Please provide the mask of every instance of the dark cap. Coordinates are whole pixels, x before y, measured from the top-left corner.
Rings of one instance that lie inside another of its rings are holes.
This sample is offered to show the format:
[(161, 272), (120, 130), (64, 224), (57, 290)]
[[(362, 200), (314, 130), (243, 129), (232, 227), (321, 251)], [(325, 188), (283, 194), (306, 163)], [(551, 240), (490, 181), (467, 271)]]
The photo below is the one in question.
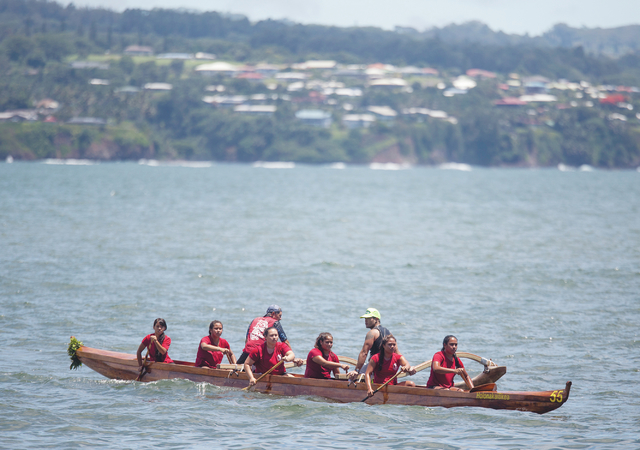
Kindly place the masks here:
[(274, 304), (275, 305), (270, 305), (267, 310), (267, 314), (270, 314), (274, 312), (280, 312), (282, 311), (280, 307), (279, 306)]

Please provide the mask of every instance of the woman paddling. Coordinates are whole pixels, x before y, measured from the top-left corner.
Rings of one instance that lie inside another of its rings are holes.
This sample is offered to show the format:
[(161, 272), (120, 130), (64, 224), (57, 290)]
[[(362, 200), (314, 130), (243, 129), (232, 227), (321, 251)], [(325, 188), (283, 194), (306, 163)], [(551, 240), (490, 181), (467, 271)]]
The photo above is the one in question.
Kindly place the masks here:
[(460, 375), (466, 383), (469, 390), (474, 387), (473, 383), (462, 363), (456, 355), (458, 344), (457, 338), (452, 335), (448, 335), (444, 338), (442, 350), (433, 355), (432, 361), (430, 378), (427, 383), (427, 388), (440, 389), (446, 389), (454, 391), (460, 391), (464, 390), (453, 386), (453, 380), (456, 375)]
[[(399, 370), (406, 372), (410, 375), (416, 374), (416, 369), (410, 365), (404, 357), (400, 354), (396, 353), (397, 347), (396, 338), (390, 334), (384, 337), (381, 344), (379, 352), (371, 357), (365, 373), (365, 380), (369, 396), (374, 395), (370, 377), (373, 372), (374, 378), (373, 382), (377, 384), (383, 384), (393, 377)], [(403, 386), (415, 386), (414, 381), (407, 381), (399, 383), (395, 378), (391, 384)]]
[(331, 378), (331, 372), (335, 375), (339, 374), (340, 367), (348, 373), (349, 366), (346, 364), (341, 364), (336, 354), (331, 351), (333, 344), (333, 336), (329, 333), (320, 333), (316, 340), (315, 348), (310, 351), (308, 355), (305, 373), (305, 378), (310, 378), (327, 379)]
[(235, 356), (226, 340), (221, 338), (223, 327), (222, 321), (215, 320), (210, 323), (209, 330), (209, 335), (202, 338), (198, 347), (197, 355), (195, 365), (197, 367), (207, 367), (216, 368), (221, 362), (225, 354), (230, 364), (236, 364), (236, 360)]
[(153, 327), (154, 331), (155, 332), (144, 337), (137, 351), (137, 358), (139, 366), (143, 365), (142, 356), (142, 351), (147, 347), (150, 361), (168, 363), (173, 363), (173, 362), (167, 353), (171, 343), (171, 338), (165, 334), (167, 327), (165, 320), (161, 318), (155, 319)]
[[(256, 373), (265, 373), (268, 371), (282, 360), (289, 362), (294, 361), (298, 367), (304, 363), (301, 359), (296, 359), (294, 353), (288, 345), (278, 341), (278, 330), (274, 327), (269, 327), (264, 331), (265, 342), (250, 353), (244, 364), (244, 369), (249, 377), (251, 387), (256, 384), (256, 379), (250, 366), (255, 365), (255, 369)], [(282, 363), (270, 373), (277, 375), (285, 375), (285, 369)]]

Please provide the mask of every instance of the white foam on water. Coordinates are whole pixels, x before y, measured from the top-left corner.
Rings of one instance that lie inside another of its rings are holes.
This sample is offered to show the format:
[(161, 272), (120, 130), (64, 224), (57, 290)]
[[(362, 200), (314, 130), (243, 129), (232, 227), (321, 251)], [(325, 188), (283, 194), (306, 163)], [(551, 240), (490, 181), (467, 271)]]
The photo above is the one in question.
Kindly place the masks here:
[(206, 161), (178, 161), (171, 165), (175, 165), (180, 167), (195, 168), (208, 168), (213, 166), (213, 163)]
[(65, 162), (66, 165), (94, 165), (96, 161), (93, 161), (85, 159), (67, 159)]
[(10, 164), (14, 162), (14, 158), (10, 155), (7, 156), (5, 161)]
[(150, 159), (140, 159), (138, 162), (139, 165), (145, 165), (153, 167), (157, 167), (161, 166), (166, 167), (175, 167), (198, 168), (208, 168), (213, 166), (213, 163), (209, 161), (188, 161), (184, 160), (172, 161), (161, 161)]
[(576, 170), (576, 168), (571, 166), (568, 166), (562, 163), (559, 163), (557, 167), (559, 171), (564, 172), (571, 172)]
[(578, 170), (582, 172), (593, 172), (594, 170), (595, 169), (591, 166), (586, 164), (584, 164), (580, 166)]
[(140, 159), (137, 164), (144, 165), (155, 167), (160, 165), (159, 161), (151, 159), (150, 160), (144, 159)]
[(43, 161), (44, 164), (55, 165), (67, 165), (82, 166), (93, 165), (97, 163), (91, 160), (83, 159), (66, 159), (48, 158)]
[(330, 164), (326, 167), (333, 169), (344, 169), (346, 168), (346, 164), (341, 162), (338, 162)]
[(472, 171), (472, 167), (468, 164), (450, 162), (452, 163), (445, 163), (438, 166), (439, 169), (450, 170), (454, 170), (463, 171), (467, 172)]
[(253, 167), (269, 169), (291, 169), (295, 168), (295, 162), (271, 162), (261, 161), (257, 161), (252, 164)]
[(370, 169), (375, 170), (403, 170), (412, 167), (408, 164), (386, 163), (371, 163), (369, 166)]

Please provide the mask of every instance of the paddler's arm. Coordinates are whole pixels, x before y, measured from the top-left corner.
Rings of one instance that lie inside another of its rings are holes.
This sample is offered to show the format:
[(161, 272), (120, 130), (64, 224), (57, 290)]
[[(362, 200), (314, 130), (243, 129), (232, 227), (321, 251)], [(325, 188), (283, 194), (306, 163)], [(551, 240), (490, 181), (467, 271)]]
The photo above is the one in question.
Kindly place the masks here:
[(220, 347), (208, 344), (201, 342), (200, 346), (203, 350), (207, 351), (216, 352), (221, 352), (225, 355), (226, 355), (228, 360), (231, 364), (235, 364), (236, 360), (234, 355), (230, 348)]
[(374, 365), (370, 363), (367, 367), (365, 374), (365, 381), (369, 397), (370, 395), (371, 397), (374, 393), (372, 386), (371, 379), (371, 374), (373, 373)]
[(227, 354), (227, 358), (230, 364), (236, 364), (237, 362), (236, 358), (233, 352), (229, 349), (229, 353)]
[(295, 358), (295, 354), (292, 350), (288, 350), (285, 354), (283, 358), (286, 362), (294, 362), (295, 365), (299, 367), (303, 364), (303, 360), (299, 358)]
[(457, 369), (462, 371), (461, 376), (465, 382), (469, 390), (473, 389), (474, 387), (473, 381), (472, 381), (465, 368), (463, 367), (459, 369)]
[[(160, 343), (155, 335), (151, 335), (151, 343), (155, 345), (156, 349), (156, 351), (164, 355), (167, 353), (168, 349), (166, 348)], [(165, 340), (166, 342), (166, 337)]]
[(312, 361), (328, 369), (332, 369), (335, 375), (339, 374), (339, 369), (341, 368), (348, 372), (349, 366), (346, 364), (342, 364), (338, 362), (327, 361), (326, 359), (319, 355), (312, 358)]
[(247, 357), (244, 364), (244, 370), (247, 375), (248, 375), (249, 379), (249, 385), (252, 386), (256, 384), (256, 379), (253, 374), (251, 367), (255, 362), (251, 357)]
[(143, 362), (142, 361), (142, 351), (147, 347), (143, 344), (145, 343), (141, 343), (137, 351), (137, 357), (138, 365), (141, 366), (142, 366)]
[(369, 330), (365, 338), (365, 341), (361, 350), (358, 356), (357, 363), (353, 371), (348, 374), (350, 379), (355, 378), (359, 372), (366, 362), (367, 355), (373, 344), (375, 340), (379, 335), (379, 330)]
[(401, 366), (401, 370), (404, 372), (408, 373), (410, 375), (414, 375), (417, 371), (414, 367), (410, 365), (406, 359), (402, 356), (399, 361)]

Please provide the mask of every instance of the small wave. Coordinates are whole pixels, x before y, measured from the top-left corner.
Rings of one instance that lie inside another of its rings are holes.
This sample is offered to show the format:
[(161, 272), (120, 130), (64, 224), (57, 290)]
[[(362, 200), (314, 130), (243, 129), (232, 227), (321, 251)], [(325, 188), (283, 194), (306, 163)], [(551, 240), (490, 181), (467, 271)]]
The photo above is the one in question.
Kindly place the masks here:
[(341, 162), (337, 162), (329, 165), (326, 167), (333, 169), (344, 169), (346, 168), (346, 164)]
[(594, 170), (595, 169), (591, 166), (586, 164), (584, 164), (580, 166), (578, 170), (582, 172), (593, 172)]
[(557, 167), (559, 171), (564, 172), (571, 172), (576, 170), (576, 168), (571, 166), (568, 166), (562, 163), (559, 163)]
[(14, 162), (14, 158), (10, 155), (9, 154), (6, 158), (6, 163), (10, 164)]
[(467, 172), (472, 171), (472, 167), (468, 164), (460, 163), (455, 163), (451, 162), (453, 163), (445, 163), (438, 166), (439, 169), (448, 170), (452, 170), (465, 171)]
[(144, 159), (140, 159), (137, 164), (151, 166), (153, 167), (158, 166), (160, 165), (159, 161), (151, 159), (151, 160)]
[(291, 169), (295, 168), (295, 162), (273, 162), (257, 161), (252, 164), (253, 167), (271, 169)]
[(208, 161), (186, 161), (182, 160), (176, 161), (166, 161), (162, 162), (155, 160), (140, 159), (138, 162), (139, 165), (145, 165), (153, 167), (163, 166), (166, 167), (175, 167), (198, 168), (208, 168), (213, 166), (213, 163)]
[(343, 268), (354, 268), (354, 264), (343, 264), (335, 262), (329, 261), (323, 261), (319, 263), (312, 264), (312, 266), (322, 266), (326, 267)]
[(403, 170), (412, 167), (408, 164), (386, 163), (371, 163), (369, 166), (370, 169), (375, 170)]
[(97, 163), (91, 160), (83, 159), (63, 159), (49, 158), (44, 160), (44, 164), (55, 165), (67, 165), (82, 166), (93, 165)]
[(179, 161), (172, 165), (176, 165), (181, 167), (194, 168), (208, 168), (213, 166), (214, 165), (210, 162), (204, 161)]

